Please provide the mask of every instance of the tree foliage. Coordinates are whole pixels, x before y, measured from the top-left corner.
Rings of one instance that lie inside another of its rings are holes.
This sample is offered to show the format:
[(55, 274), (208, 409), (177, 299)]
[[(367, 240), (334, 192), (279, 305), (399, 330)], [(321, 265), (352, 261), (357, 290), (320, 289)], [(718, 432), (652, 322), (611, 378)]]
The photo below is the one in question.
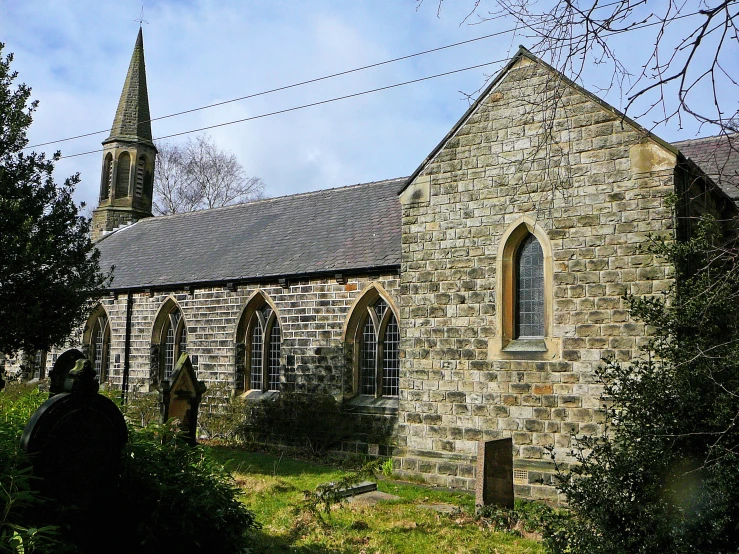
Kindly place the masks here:
[[(0, 352), (44, 350), (63, 341), (89, 312), (91, 296), (105, 284), (106, 278), (100, 272), (97, 253), (89, 237), (89, 220), (81, 215), (72, 199), (74, 188), (79, 181), (78, 174), (66, 179), (63, 185), (56, 185), (52, 176), (55, 161), (61, 156), (58, 152), (49, 159), (43, 154), (22, 152), (27, 143), (26, 134), (38, 103), (30, 100), (31, 89), (24, 84), (13, 85), (18, 73), (9, 70), (13, 58), (10, 54), (0, 60), (0, 322)], [(4, 45), (0, 44), (0, 55)]]
[(202, 135), (181, 145), (164, 142), (157, 143), (158, 151), (154, 187), (154, 212), (158, 215), (164, 215), (225, 206), (255, 200), (261, 198), (265, 184), (257, 177), (248, 177), (244, 169), (233, 153), (220, 150), (209, 135)]
[(573, 511), (573, 518), (552, 538), (555, 552), (587, 553), (696, 552), (736, 552), (739, 533), (739, 424), (739, 271), (736, 246), (723, 244), (716, 222), (704, 221), (693, 239), (685, 243), (656, 244), (654, 249), (676, 267), (676, 284), (668, 297), (629, 298), (632, 314), (655, 330), (643, 358), (626, 365), (610, 360), (599, 370), (598, 377), (605, 386), (607, 425), (603, 435), (578, 437), (573, 453), (579, 464), (567, 469), (560, 467), (560, 487)]

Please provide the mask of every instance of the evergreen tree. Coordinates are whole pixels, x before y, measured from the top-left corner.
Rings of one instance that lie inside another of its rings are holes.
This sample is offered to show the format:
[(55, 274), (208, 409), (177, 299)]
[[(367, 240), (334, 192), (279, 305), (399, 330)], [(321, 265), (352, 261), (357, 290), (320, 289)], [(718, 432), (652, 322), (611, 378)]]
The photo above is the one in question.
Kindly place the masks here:
[(79, 181), (78, 174), (66, 179), (63, 185), (57, 185), (52, 178), (54, 163), (60, 156), (59, 151), (48, 160), (44, 154), (24, 153), (23, 149), (28, 143), (26, 136), (37, 101), (29, 102), (31, 89), (24, 84), (12, 85), (18, 74), (10, 70), (13, 54), (2, 57), (4, 45), (0, 42), (0, 354), (23, 349), (27, 351), (44, 350), (63, 341), (83, 319), (89, 310), (92, 297), (105, 283), (107, 278), (100, 273), (98, 254), (89, 237), (89, 220), (81, 216), (72, 199), (73, 188)]
[(574, 453), (579, 463), (568, 469), (560, 466), (560, 489), (566, 496), (573, 515), (550, 538), (554, 552), (598, 554), (665, 553), (723, 553), (739, 551), (739, 358), (739, 272), (735, 244), (727, 245), (716, 221), (703, 221), (691, 241), (656, 244), (654, 250), (671, 262), (676, 271), (674, 288), (665, 298), (629, 298), (632, 313), (655, 331), (642, 358), (625, 365), (609, 360), (597, 375), (605, 386), (606, 431), (601, 435), (576, 439)]

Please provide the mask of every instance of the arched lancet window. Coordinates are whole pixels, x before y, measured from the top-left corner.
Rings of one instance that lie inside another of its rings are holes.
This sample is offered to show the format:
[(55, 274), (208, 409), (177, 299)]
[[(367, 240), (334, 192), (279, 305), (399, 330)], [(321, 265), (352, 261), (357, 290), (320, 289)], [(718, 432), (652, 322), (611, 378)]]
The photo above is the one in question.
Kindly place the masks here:
[(146, 165), (146, 159), (143, 155), (138, 158), (136, 170), (136, 174), (135, 195), (137, 198), (141, 198), (143, 194), (144, 188), (145, 175)]
[(110, 194), (112, 180), (113, 166), (113, 161), (112, 154), (108, 153), (105, 157), (104, 165), (103, 170), (103, 174), (101, 178), (100, 200), (106, 200), (109, 198)]
[(99, 305), (94, 312), (88, 324), (89, 333), (86, 333), (86, 342), (89, 353), (89, 357), (97, 374), (97, 378), (101, 383), (108, 380), (110, 368), (110, 348), (111, 338), (109, 320), (103, 306)]
[(541, 246), (534, 236), (529, 234), (521, 243), (518, 249), (516, 263), (516, 338), (543, 338), (545, 334), (544, 323), (544, 258)]
[(185, 322), (178, 308), (169, 313), (162, 331), (162, 338), (160, 343), (162, 346), (162, 378), (166, 380), (170, 379), (175, 365), (181, 354), (186, 351), (187, 332)]
[(130, 155), (126, 152), (124, 152), (118, 157), (116, 187), (115, 192), (115, 198), (123, 198), (128, 196), (129, 192), (129, 185), (131, 165)]
[(498, 265), (499, 283), (497, 293), (497, 318), (499, 333), (492, 345), (493, 355), (509, 359), (524, 356), (528, 359), (554, 359), (559, 353), (559, 340), (552, 336), (553, 270), (551, 245), (546, 232), (528, 217), (522, 217), (502, 235), (498, 253)]
[(158, 364), (158, 371), (152, 376), (160, 381), (170, 379), (178, 359), (187, 349), (187, 325), (180, 309), (176, 302), (170, 298), (165, 302), (156, 319), (153, 332), (152, 343), (158, 346), (158, 355), (153, 355), (152, 364)]
[(243, 373), (237, 372), (236, 379), (236, 390), (278, 391), (280, 387), (281, 361), (281, 328), (278, 316), (264, 295), (258, 293), (246, 306), (237, 330), (237, 342), (241, 343), (243, 350)]
[(346, 338), (352, 342), (354, 359), (355, 393), (362, 395), (394, 397), (399, 395), (400, 360), (400, 332), (397, 317), (393, 310), (375, 288), (371, 287), (356, 304), (348, 321)]

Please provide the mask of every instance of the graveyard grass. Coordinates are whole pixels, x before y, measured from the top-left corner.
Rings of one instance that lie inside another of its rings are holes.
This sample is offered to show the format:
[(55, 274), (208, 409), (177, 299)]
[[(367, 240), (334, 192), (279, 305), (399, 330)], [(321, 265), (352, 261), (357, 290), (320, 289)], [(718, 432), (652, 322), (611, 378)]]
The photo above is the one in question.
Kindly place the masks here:
[[(527, 532), (496, 531), (487, 523), (474, 518), (474, 497), (467, 493), (442, 490), (389, 479), (378, 480), (378, 490), (398, 496), (399, 500), (383, 501), (373, 506), (362, 506), (347, 502), (334, 506), (329, 515), (323, 515), (321, 523), (309, 510), (299, 508), (304, 505), (305, 491), (314, 491), (317, 485), (338, 480), (348, 473), (336, 467), (298, 460), (274, 454), (256, 453), (227, 447), (213, 447), (208, 450), (232, 473), (243, 493), (242, 500), (263, 527), (251, 533), (254, 552), (277, 553), (287, 552), (312, 553), (378, 552), (387, 553), (463, 553), (536, 554), (545, 552), (542, 542)], [(451, 504), (459, 508), (450, 514), (445, 514), (423, 507), (431, 504)]]

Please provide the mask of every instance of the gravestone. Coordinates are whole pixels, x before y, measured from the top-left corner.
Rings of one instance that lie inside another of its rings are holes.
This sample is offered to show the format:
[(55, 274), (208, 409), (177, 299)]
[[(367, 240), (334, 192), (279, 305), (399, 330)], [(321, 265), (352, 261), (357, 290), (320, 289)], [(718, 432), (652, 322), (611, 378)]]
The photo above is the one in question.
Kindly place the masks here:
[(493, 505), (512, 509), (514, 505), (513, 462), (512, 438), (478, 442), (476, 490), (476, 505)]
[[(84, 354), (80, 351), (76, 349), (69, 349), (61, 354), (54, 363), (53, 367), (49, 374), (49, 391), (51, 396), (64, 392), (65, 381), (70, 371), (74, 368), (77, 361), (85, 358)], [(94, 392), (98, 392), (96, 387)]]
[(55, 393), (39, 407), (27, 423), (21, 439), (21, 446), (27, 453), (32, 465), (35, 485), (42, 495), (52, 500), (47, 509), (57, 510), (58, 516), (72, 533), (84, 538), (101, 525), (114, 509), (120, 471), (122, 452), (127, 440), (127, 427), (121, 411), (111, 400), (97, 393), (96, 373), (88, 359), (78, 357), (79, 351), (68, 351), (59, 357), (52, 373), (52, 383)]
[(170, 380), (163, 380), (161, 388), (160, 406), (163, 423), (174, 417), (179, 420), (183, 434), (191, 445), (196, 445), (197, 419), (199, 407), (203, 393), (208, 389), (202, 381), (198, 381), (188, 353), (183, 353), (178, 360)]

